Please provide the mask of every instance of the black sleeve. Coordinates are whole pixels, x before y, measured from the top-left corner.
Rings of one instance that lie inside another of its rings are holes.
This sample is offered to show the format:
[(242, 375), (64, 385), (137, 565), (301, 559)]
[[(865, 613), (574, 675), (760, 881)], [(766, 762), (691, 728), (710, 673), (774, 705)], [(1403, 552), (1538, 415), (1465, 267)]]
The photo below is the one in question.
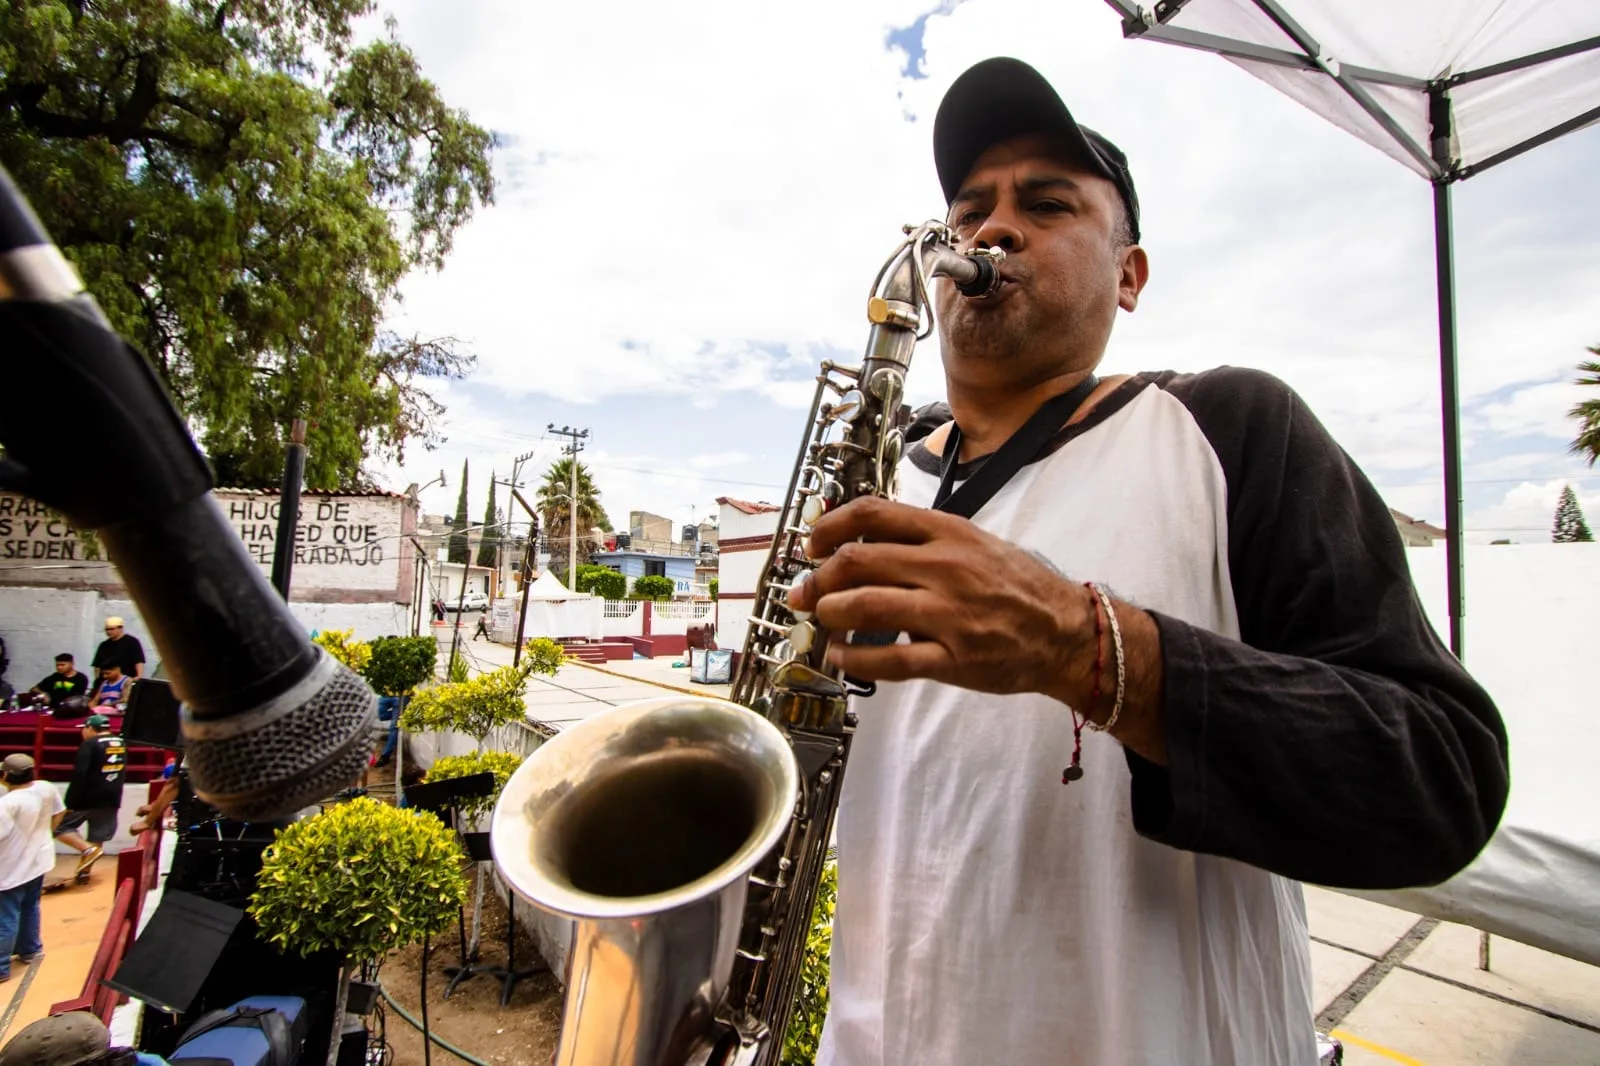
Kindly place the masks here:
[(91, 662), (91, 668), (97, 670), (105, 667), (108, 663), (110, 659), (109, 651), (110, 641), (103, 641), (97, 648), (96, 652)]
[(71, 695), (81, 695), (85, 693), (89, 684), (89, 679), (86, 673), (78, 672), (71, 680), (72, 690)]
[(1258, 372), (1228, 369), (1161, 381), (1189, 409), (1220, 460), (1227, 482), (1228, 560), (1242, 638), (1236, 641), (1156, 613), (1164, 669), (1162, 707), (1169, 765), (1162, 769), (1131, 753), (1134, 825), (1141, 833), (1172, 846), (1230, 857), (1295, 879), (1329, 886), (1380, 889), (1439, 883), (1466, 867), (1485, 844), (1503, 812), (1508, 784), (1505, 728), (1490, 698), (1438, 639), (1420, 607), (1395, 522), (1381, 497), (1298, 397), (1285, 384)]
[(132, 671), (131, 667), (138, 664), (143, 664), (147, 662), (142, 645), (137, 638), (131, 636), (126, 639), (132, 640), (133, 644), (128, 657), (130, 669), (127, 672), (132, 676)]

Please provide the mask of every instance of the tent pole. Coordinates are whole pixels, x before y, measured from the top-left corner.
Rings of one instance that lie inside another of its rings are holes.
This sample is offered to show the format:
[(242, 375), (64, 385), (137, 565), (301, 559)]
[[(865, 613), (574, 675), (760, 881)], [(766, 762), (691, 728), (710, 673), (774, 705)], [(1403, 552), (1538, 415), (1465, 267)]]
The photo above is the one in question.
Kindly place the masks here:
[(1460, 659), (1464, 659), (1463, 622), (1464, 617), (1463, 498), (1461, 458), (1451, 199), (1450, 184), (1444, 180), (1433, 183), (1442, 420), (1443, 428), (1448, 607), (1451, 651)]

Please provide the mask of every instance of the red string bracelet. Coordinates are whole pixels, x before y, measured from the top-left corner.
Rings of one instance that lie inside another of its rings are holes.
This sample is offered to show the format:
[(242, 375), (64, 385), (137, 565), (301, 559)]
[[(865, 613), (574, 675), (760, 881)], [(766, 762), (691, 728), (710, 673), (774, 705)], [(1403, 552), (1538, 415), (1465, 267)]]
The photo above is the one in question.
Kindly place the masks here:
[[(1099, 597), (1095, 594), (1092, 583), (1086, 582), (1084, 586), (1090, 590), (1094, 612), (1095, 634), (1095, 667), (1089, 704), (1090, 710), (1101, 697), (1101, 682), (1104, 664), (1103, 644), (1103, 624)], [(1074, 724), (1074, 747), (1071, 764), (1062, 771), (1062, 783), (1066, 784), (1081, 778), (1084, 772), (1081, 763), (1081, 739), (1083, 720), (1076, 708), (1070, 708)]]

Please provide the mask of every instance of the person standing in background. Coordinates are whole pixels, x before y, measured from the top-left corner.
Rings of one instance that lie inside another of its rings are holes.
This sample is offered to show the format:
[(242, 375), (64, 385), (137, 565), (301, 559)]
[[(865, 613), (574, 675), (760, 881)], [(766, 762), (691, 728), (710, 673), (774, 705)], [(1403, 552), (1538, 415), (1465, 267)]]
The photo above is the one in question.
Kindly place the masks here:
[(144, 677), (145, 654), (139, 639), (125, 633), (124, 619), (115, 615), (105, 619), (105, 630), (106, 638), (98, 647), (91, 665), (98, 673), (93, 689), (90, 694), (90, 703), (94, 703), (104, 676), (103, 672), (108, 666), (117, 665), (124, 677), (134, 679)]
[[(111, 732), (110, 721), (103, 713), (89, 716), (82, 729), (83, 741), (78, 752), (72, 778), (66, 793), (65, 804), (68, 812), (56, 828), (56, 838), (81, 854), (77, 870), (81, 875), (103, 852), (103, 843), (115, 835), (117, 817), (121, 804), (126, 764), (126, 749), (121, 737)], [(87, 823), (88, 841), (79, 836), (76, 830)]]
[(12, 953), (26, 966), (42, 954), (40, 934), (40, 895), (44, 877), (54, 866), (53, 830), (64, 814), (63, 802), (52, 783), (36, 781), (34, 761), (29, 755), (19, 753), (7, 756), (0, 767), (0, 779), (6, 791), (0, 797), (0, 983), (10, 979)]

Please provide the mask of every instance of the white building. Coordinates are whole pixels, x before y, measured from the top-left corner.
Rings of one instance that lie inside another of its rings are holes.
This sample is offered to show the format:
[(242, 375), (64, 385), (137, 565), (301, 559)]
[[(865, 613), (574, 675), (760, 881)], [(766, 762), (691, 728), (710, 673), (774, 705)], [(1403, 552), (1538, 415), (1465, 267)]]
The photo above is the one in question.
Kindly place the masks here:
[(718, 537), (719, 558), (717, 628), (717, 647), (738, 651), (743, 648), (757, 584), (767, 561), (780, 515), (780, 507), (766, 502), (753, 502), (721, 496), (717, 501), (720, 507)]
[[(110, 614), (125, 618), (128, 633), (139, 638), (152, 665), (160, 656), (115, 566), (103, 558), (91, 533), (80, 533), (53, 511), (26, 497), (0, 492), (0, 630), (11, 660), (6, 679), (23, 689), (51, 672), (56, 653), (71, 652), (85, 668), (102, 637), (103, 619)], [(296, 530), (295, 561), (290, 574), (290, 609), (307, 629), (353, 629), (358, 639), (411, 632), (416, 594), (416, 500), (393, 492), (352, 493), (303, 495)], [(211, 494), (265, 577), (271, 574), (280, 504), (277, 491), (220, 489)]]

